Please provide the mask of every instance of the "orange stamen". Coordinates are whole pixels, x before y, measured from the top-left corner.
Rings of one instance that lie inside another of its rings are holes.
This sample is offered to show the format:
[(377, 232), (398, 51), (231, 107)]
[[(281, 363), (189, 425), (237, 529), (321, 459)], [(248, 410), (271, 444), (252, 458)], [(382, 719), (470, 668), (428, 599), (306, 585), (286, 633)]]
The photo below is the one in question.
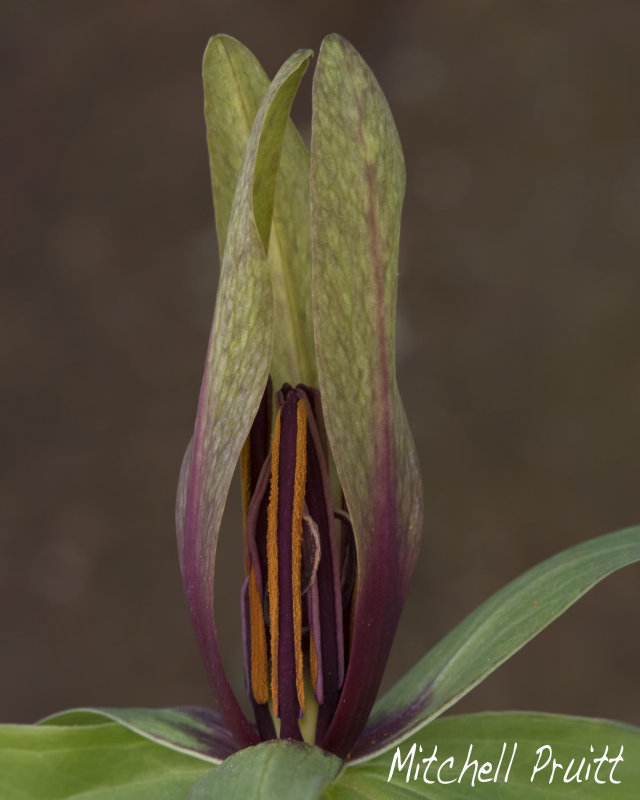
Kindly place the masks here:
[(275, 422), (272, 449), (270, 496), (268, 509), (267, 540), (268, 596), (269, 596), (271, 661), (271, 686), (274, 714), (278, 717), (278, 654), (279, 632), (278, 559), (278, 483), (280, 436), (281, 427), (280, 412), (278, 412)]
[(292, 589), (295, 657), (296, 663), (296, 685), (299, 704), (303, 714), (305, 710), (303, 671), (302, 638), (301, 560), (302, 550), (302, 517), (304, 505), (306, 479), (307, 427), (307, 414), (306, 401), (302, 399), (298, 402), (297, 411), (296, 457), (292, 522)]
[(251, 646), (251, 686), (253, 695), (257, 703), (263, 704), (268, 702), (267, 655), (266, 637), (262, 603), (258, 591), (255, 571), (252, 566), (249, 577), (249, 603)]

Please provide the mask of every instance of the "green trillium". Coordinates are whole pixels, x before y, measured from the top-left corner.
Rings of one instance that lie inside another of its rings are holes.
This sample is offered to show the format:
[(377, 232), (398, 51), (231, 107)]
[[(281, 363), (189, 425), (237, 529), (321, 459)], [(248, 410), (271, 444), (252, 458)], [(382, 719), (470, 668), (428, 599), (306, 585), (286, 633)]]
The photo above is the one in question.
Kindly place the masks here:
[[(298, 721), (309, 703), (318, 708), (313, 743), (346, 758), (366, 725), (382, 677), (418, 551), (422, 516), (422, 492), (416, 454), (395, 382), (395, 310), (400, 218), (405, 179), (403, 157), (392, 116), (376, 80), (352, 46), (334, 35), (323, 42), (314, 79), (311, 159), (289, 120), (291, 102), (311, 55), (307, 50), (293, 54), (269, 86), (252, 56), (233, 39), (213, 38), (205, 57), (208, 130), (222, 269), (195, 430), (181, 473), (177, 518), (184, 585), (208, 675), (226, 723), (239, 748), (275, 737), (302, 739)], [(256, 727), (243, 714), (224, 674), (216, 634), (213, 600), (215, 551), (222, 512), (235, 466), (242, 459), (245, 507), (246, 578), (242, 606), (248, 691), (255, 709)], [(260, 104), (254, 117), (220, 79), (231, 69), (242, 75)], [(272, 425), (272, 398), (278, 408)], [(278, 391), (274, 399), (269, 374)], [(334, 463), (337, 481), (329, 475)]]
[[(399, 231), (405, 176), (399, 139), (385, 98), (367, 65), (345, 40), (335, 34), (324, 39), (315, 70), (310, 154), (289, 118), (291, 105), (312, 53), (294, 52), (270, 82), (252, 54), (232, 37), (215, 36), (204, 58), (205, 108), (217, 229), (222, 265), (218, 293), (193, 435), (180, 472), (176, 510), (179, 555), (184, 587), (202, 657), (218, 708), (88, 709), (63, 713), (28, 731), (0, 730), (0, 787), (9, 796), (56, 800), (102, 785), (114, 797), (266, 797), (326, 798), (483, 796), (546, 798), (550, 785), (532, 782), (526, 768), (542, 743), (567, 764), (578, 755), (626, 748), (622, 785), (613, 786), (617, 800), (636, 798), (640, 777), (640, 730), (629, 725), (538, 714), (476, 715), (436, 719), (605, 576), (640, 558), (640, 527), (630, 528), (575, 546), (535, 567), (491, 597), (441, 641), (383, 697), (375, 701), (418, 552), (422, 519), (422, 490), (416, 454), (398, 392), (395, 375), (395, 312)], [(223, 670), (214, 610), (217, 543), (229, 486), (240, 463), (244, 525), (245, 580), (238, 588), (238, 616), (243, 632), (247, 692), (254, 712), (250, 719), (242, 709)], [(480, 760), (499, 759), (494, 746), (510, 740), (521, 746), (507, 786), (497, 770), (489, 785), (462, 784), (457, 775), (472, 743)], [(82, 748), (111, 758), (101, 780), (67, 768), (69, 751), (82, 766)], [(445, 781), (418, 778), (424, 760), (410, 754), (434, 752), (441, 747)], [(582, 784), (580, 797), (610, 796), (606, 787)], [(96, 714), (111, 721), (96, 725)]]
[[(222, 270), (194, 434), (181, 471), (177, 518), (184, 584), (202, 654), (233, 750), (276, 737), (301, 740), (300, 720), (307, 705), (318, 704), (315, 727), (303, 726), (308, 741), (351, 762), (370, 758), (422, 727), (488, 674), (605, 574), (639, 556), (637, 528), (589, 544), (541, 567), (544, 603), (530, 594), (541, 590), (535, 569), (491, 599), (422, 660), (395, 688), (374, 705), (418, 552), (422, 517), (422, 490), (416, 455), (395, 380), (395, 314), (399, 234), (405, 175), (400, 141), (388, 105), (372, 72), (349, 43), (333, 34), (322, 43), (314, 76), (310, 157), (289, 118), (291, 103), (312, 53), (305, 50), (290, 56), (270, 84), (252, 55), (235, 40), (220, 35), (209, 42), (204, 65), (207, 127)], [(225, 676), (217, 641), (213, 601), (215, 551), (224, 503), (237, 461), (242, 461), (245, 514), (245, 581), (242, 604), (247, 690), (255, 712), (255, 724), (243, 714)], [(546, 582), (554, 568), (562, 574), (549, 589)], [(617, 556), (602, 559), (609, 547)], [(337, 481), (328, 477), (334, 463)]]

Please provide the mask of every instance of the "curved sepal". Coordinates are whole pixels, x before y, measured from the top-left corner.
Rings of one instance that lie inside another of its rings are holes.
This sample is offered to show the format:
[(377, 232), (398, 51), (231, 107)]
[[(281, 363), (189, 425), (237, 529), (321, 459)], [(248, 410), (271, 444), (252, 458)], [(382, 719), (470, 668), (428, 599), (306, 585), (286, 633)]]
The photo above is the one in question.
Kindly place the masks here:
[(504, 587), (473, 612), (426, 655), (374, 706), (373, 712), (353, 754), (356, 760), (370, 757), (372, 753), (382, 752), (421, 728), (456, 702), (521, 648), (602, 579), (619, 569), (640, 560), (640, 526), (593, 539), (560, 553), (536, 566)]
[(215, 554), (221, 517), (234, 469), (267, 382), (273, 339), (273, 294), (263, 238), (265, 219), (257, 226), (254, 220), (254, 205), (267, 210), (273, 202), (255, 191), (258, 185), (265, 194), (273, 190), (274, 183), (265, 172), (278, 170), (279, 154), (291, 104), (310, 57), (310, 51), (299, 51), (289, 58), (277, 74), (264, 97), (253, 125), (236, 188), (228, 227), (215, 313), (199, 401), (185, 494), (183, 486), (177, 506), (184, 505), (182, 561), (183, 582), (196, 633), (209, 679), (225, 719), (239, 746), (254, 744), (258, 737), (237, 703), (224, 672), (217, 639), (213, 604)]
[(405, 181), (404, 162), (397, 132), (384, 96), (371, 71), (350, 44), (335, 34), (323, 40), (314, 77), (311, 167), (312, 283), (316, 351), (327, 433), (353, 527), (358, 559), (357, 586), (349, 666), (340, 704), (322, 746), (345, 756), (365, 723), (381, 679), (418, 551), (422, 513), (422, 490), (416, 454), (395, 381), (395, 314), (400, 220)]

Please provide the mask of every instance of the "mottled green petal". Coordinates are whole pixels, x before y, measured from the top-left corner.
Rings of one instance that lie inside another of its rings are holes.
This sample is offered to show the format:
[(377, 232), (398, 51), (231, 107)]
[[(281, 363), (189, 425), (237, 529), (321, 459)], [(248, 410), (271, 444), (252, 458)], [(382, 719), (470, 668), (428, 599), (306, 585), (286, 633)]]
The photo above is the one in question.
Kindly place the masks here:
[[(223, 714), (239, 745), (255, 743), (256, 734), (239, 707), (225, 676), (218, 646), (213, 606), (214, 564), (220, 522), (234, 469), (266, 385), (272, 349), (273, 327), (273, 296), (270, 272), (261, 238), (253, 217), (257, 165), (277, 170), (277, 155), (261, 156), (263, 147), (279, 152), (291, 103), (311, 55), (310, 51), (297, 51), (281, 68), (263, 99), (252, 129), (236, 189), (228, 229), (215, 312), (196, 420), (186, 493), (182, 479), (177, 506), (184, 509), (182, 558), (183, 582), (206, 669)], [(262, 176), (259, 182), (266, 192), (274, 183)], [(269, 201), (257, 198), (266, 207)]]
[(343, 38), (333, 35), (324, 39), (314, 79), (311, 160), (311, 198), (314, 325), (319, 376), (328, 437), (354, 529), (358, 560), (357, 590), (351, 655), (342, 700), (323, 746), (340, 754), (351, 745), (366, 720), (381, 679), (418, 550), (422, 515), (422, 492), (416, 453), (398, 392), (395, 373), (395, 316), (400, 220), (405, 181), (404, 162), (396, 128), (382, 91), (364, 61)]
[(287, 128), (277, 177), (269, 253), (274, 299), (274, 342), (271, 371), (274, 386), (278, 390), (285, 381), (294, 385), (301, 382), (315, 387), (318, 383), (314, 344), (311, 299), (311, 255), (309, 205), (309, 154), (295, 127), (290, 123)]
[[(259, 154), (252, 200), (257, 225), (265, 247), (270, 243), (268, 260), (272, 275), (275, 307), (274, 322), (274, 343), (272, 373), (277, 388), (282, 382), (317, 384), (313, 338), (310, 283), (311, 279), (309, 215), (309, 158), (307, 150), (294, 125), (289, 121), (286, 127), (278, 171), (269, 162), (280, 150), (265, 143)], [(223, 256), (235, 188), (252, 125), (260, 103), (269, 86), (269, 79), (254, 55), (235, 38), (218, 34), (210, 40), (204, 55), (203, 74), (205, 93), (205, 115), (216, 223), (221, 260)], [(275, 131), (277, 127), (267, 126), (266, 133)]]
[(619, 569), (640, 560), (640, 526), (593, 539), (569, 549), (543, 562), (511, 582), (481, 605), (417, 663), (374, 707), (370, 720), (357, 745), (354, 756), (360, 758), (385, 749), (421, 728), (456, 702), (521, 648), (602, 579)]
[(203, 65), (204, 105), (212, 189), (220, 255), (222, 261), (235, 189), (252, 127), (260, 104), (269, 87), (269, 79), (255, 56), (237, 40), (227, 35), (216, 35), (210, 39), (204, 54)]

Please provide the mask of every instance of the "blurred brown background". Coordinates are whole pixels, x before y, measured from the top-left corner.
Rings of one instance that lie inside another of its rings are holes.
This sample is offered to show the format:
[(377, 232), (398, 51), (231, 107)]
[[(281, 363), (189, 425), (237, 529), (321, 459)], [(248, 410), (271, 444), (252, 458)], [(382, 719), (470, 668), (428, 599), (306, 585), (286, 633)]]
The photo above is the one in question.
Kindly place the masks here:
[[(192, 426), (218, 271), (199, 74), (206, 38), (217, 31), (233, 34), (255, 51), (271, 75), (293, 49), (319, 46), (323, 34), (336, 30), (350, 38), (377, 74), (392, 107), (405, 149), (408, 178), (400, 272), (399, 379), (423, 464), (427, 509), (423, 553), (391, 661), (390, 677), (396, 677), (491, 592), (539, 560), (590, 537), (639, 522), (640, 432), (640, 101), (640, 4), (631, 0), (490, 0), (302, 3), (217, 0), (116, 0), (111, 2), (4, 0), (0, 28), (2, 289), (0, 295), (0, 720), (31, 721), (57, 709), (85, 704), (153, 706), (211, 702), (181, 592), (174, 541), (173, 502), (178, 468)], [(466, 699), (459, 710), (522, 708), (615, 717), (640, 724), (640, 571), (630, 568), (605, 582)], [(229, 666), (238, 665), (237, 587), (230, 578), (218, 602)], [(294, 115), (308, 134), (310, 82), (307, 78)], [(239, 532), (237, 514), (226, 524), (222, 558)]]

